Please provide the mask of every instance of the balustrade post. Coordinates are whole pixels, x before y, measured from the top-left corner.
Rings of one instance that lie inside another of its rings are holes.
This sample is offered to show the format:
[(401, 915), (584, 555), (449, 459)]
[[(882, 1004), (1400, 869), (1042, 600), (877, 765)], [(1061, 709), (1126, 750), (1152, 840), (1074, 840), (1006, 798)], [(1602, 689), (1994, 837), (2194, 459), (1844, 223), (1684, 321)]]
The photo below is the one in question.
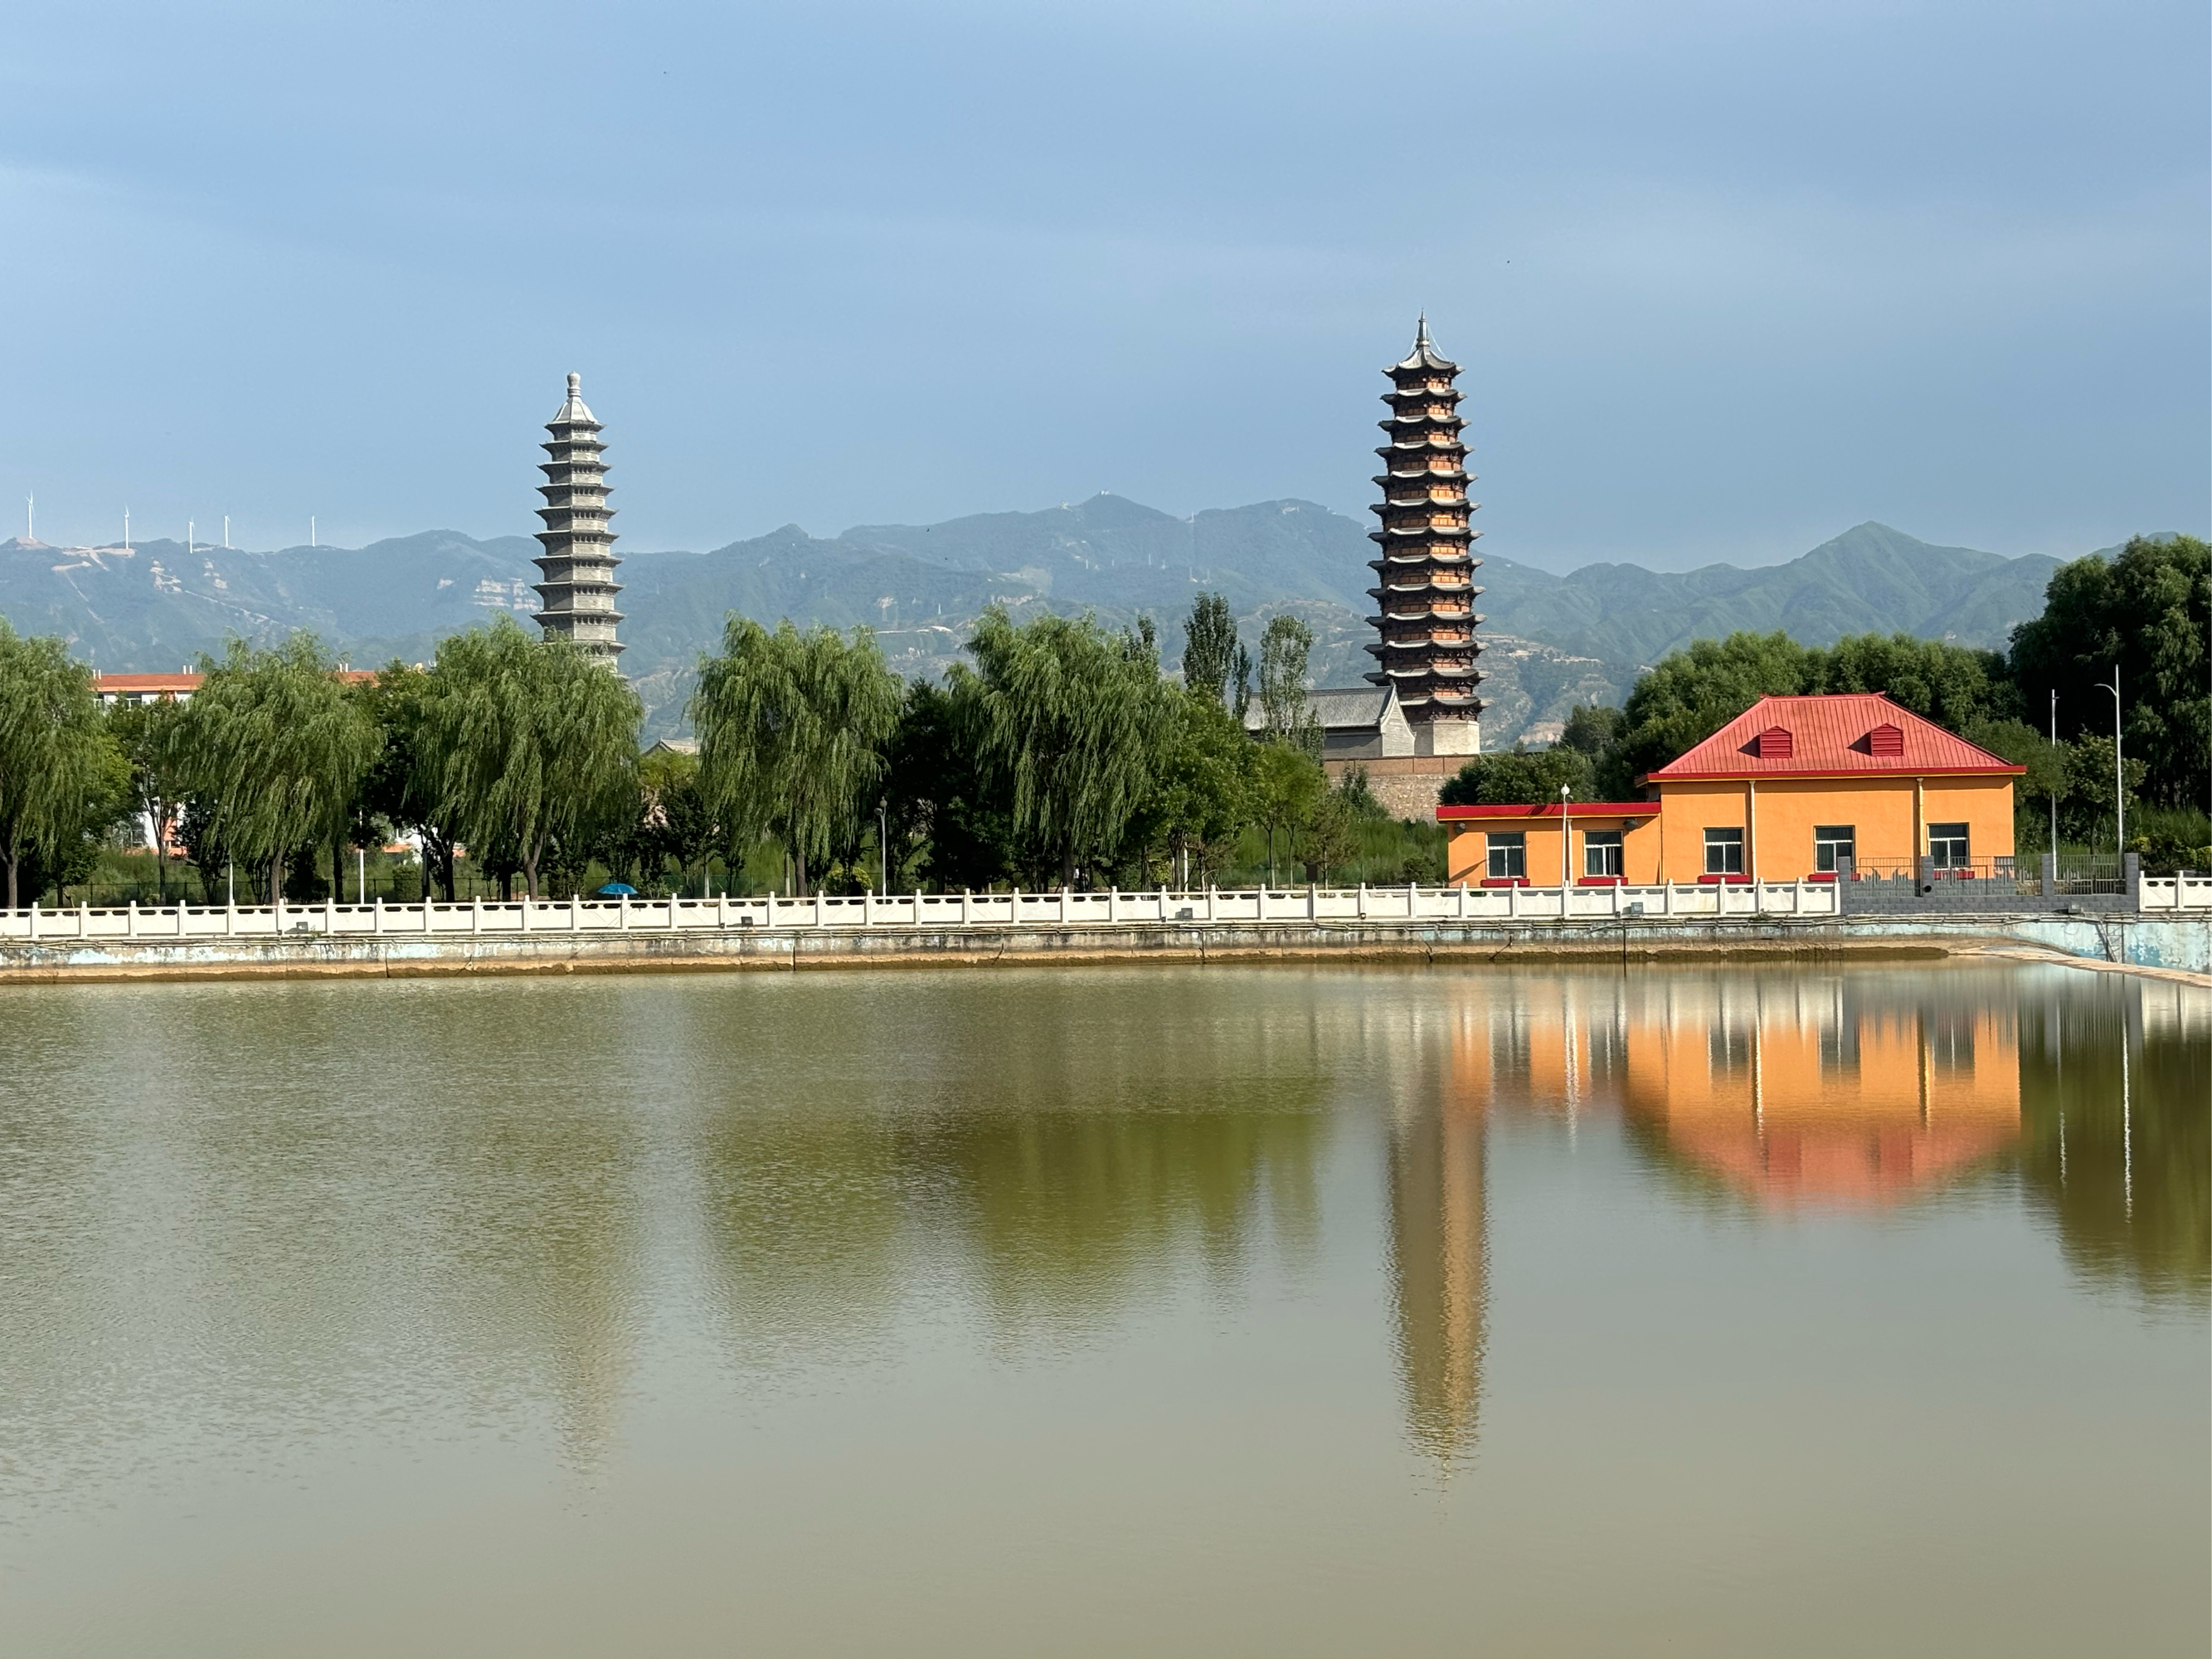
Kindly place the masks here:
[(137, 907), (135, 898), (128, 902), (126, 915), (126, 938), (137, 938)]
[(1256, 890), (1256, 909), (1255, 919), (1262, 923), (1267, 920), (1267, 888), (1264, 879)]
[(39, 937), (38, 927), (40, 908), (37, 901), (34, 896), (28, 908), (28, 938), (31, 942), (35, 942)]
[(77, 937), (81, 941), (89, 938), (89, 908), (88, 901), (81, 898), (77, 917), (78, 922)]
[(1072, 890), (1065, 884), (1059, 892), (1059, 922), (1064, 927), (1069, 921), (1069, 905)]
[(1318, 920), (1317, 886), (1310, 879), (1308, 885), (1308, 919), (1310, 923)]
[(372, 909), (372, 931), (373, 934), (380, 936), (383, 931), (383, 921), (384, 902), (382, 896), (379, 894), (373, 902)]
[(483, 902), (480, 895), (472, 896), (471, 902), (471, 926), (470, 930), (472, 935), (481, 934), (482, 927), (482, 915)]
[(1468, 915), (1468, 905), (1469, 887), (1467, 881), (1463, 880), (1458, 884), (1456, 913), (1458, 920), (1464, 921)]
[(1217, 915), (1218, 886), (1210, 881), (1207, 887), (1206, 903), (1206, 919), (1209, 924), (1215, 921)]
[(1110, 884), (1107, 902), (1107, 921), (1109, 926), (1115, 924), (1118, 919), (1118, 886)]
[(1356, 905), (1356, 918), (1361, 921), (1365, 920), (1367, 915), (1367, 885), (1363, 878), (1358, 884)]
[(1510, 882), (1506, 889), (1508, 899), (1508, 913), (1509, 920), (1517, 920), (1519, 916), (1519, 902), (1518, 896), (1521, 890), (1517, 883)]

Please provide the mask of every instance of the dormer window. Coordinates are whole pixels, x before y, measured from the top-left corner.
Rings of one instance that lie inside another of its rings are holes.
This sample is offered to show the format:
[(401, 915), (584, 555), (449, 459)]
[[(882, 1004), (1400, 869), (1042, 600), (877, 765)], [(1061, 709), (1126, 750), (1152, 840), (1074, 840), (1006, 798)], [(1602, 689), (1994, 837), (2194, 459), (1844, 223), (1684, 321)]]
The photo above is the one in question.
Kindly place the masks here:
[(1794, 737), (1788, 729), (1777, 726), (1760, 732), (1755, 740), (1755, 751), (1757, 757), (1762, 760), (1789, 759), (1794, 755)]
[(1869, 753), (1876, 757), (1900, 757), (1905, 753), (1904, 735), (1900, 727), (1893, 724), (1883, 723), (1874, 727), (1868, 735)]

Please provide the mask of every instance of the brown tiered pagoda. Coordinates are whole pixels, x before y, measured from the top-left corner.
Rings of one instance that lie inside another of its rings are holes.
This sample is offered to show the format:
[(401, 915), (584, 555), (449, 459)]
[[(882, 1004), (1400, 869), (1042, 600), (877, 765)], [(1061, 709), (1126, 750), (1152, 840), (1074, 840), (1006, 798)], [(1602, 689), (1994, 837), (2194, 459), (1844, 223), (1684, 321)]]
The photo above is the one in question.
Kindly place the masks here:
[(1380, 613), (1369, 619), (1381, 637), (1365, 648), (1379, 659), (1369, 682), (1392, 688), (1421, 754), (1470, 755), (1480, 749), (1479, 644), (1473, 571), (1481, 562), (1472, 556), (1471, 513), (1455, 379), (1459, 367), (1436, 353), (1422, 316), (1412, 354), (1383, 371), (1394, 384), (1384, 398), (1392, 412), (1381, 424), (1390, 441), (1378, 451), (1387, 471), (1375, 479), (1386, 497), (1374, 510), (1382, 522), (1370, 535), (1382, 556), (1369, 562), (1381, 585), (1370, 590)]
[(612, 579), (618, 561), (611, 552), (611, 517), (600, 433), (603, 428), (580, 398), (580, 374), (569, 374), (565, 403), (547, 427), (551, 441), (543, 445), (550, 458), (541, 467), (548, 482), (539, 488), (547, 505), (538, 510), (545, 527), (537, 537), (544, 550), (536, 560), (544, 579), (535, 586), (543, 604), (538, 618), (547, 638), (570, 640), (598, 664), (614, 671), (623, 648), (616, 632), (623, 617), (614, 606), (620, 587)]

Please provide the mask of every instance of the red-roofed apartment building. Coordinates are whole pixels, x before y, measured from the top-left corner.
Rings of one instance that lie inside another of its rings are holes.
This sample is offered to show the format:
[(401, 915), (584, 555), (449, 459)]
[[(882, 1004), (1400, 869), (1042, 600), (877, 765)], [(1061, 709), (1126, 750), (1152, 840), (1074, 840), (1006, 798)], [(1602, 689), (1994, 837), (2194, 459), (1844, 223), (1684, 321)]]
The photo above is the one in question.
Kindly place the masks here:
[(1832, 879), (1841, 859), (1861, 869), (1912, 869), (1925, 856), (1939, 872), (1966, 876), (2014, 855), (2013, 781), (2025, 771), (1876, 694), (1767, 696), (1711, 737), (1643, 780), (1649, 799), (1638, 802), (1438, 807), (1438, 818), (1451, 830), (1447, 878), (1454, 883), (1557, 884), (1563, 873), (1580, 884)]

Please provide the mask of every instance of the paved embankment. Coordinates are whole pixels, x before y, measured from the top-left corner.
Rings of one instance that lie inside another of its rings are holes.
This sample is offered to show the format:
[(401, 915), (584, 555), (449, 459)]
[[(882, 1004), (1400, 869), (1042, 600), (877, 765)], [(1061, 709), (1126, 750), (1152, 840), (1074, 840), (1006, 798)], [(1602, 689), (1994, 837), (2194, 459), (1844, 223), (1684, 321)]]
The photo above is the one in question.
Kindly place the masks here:
[(0, 983), (187, 978), (395, 976), (703, 970), (714, 971), (1076, 962), (1328, 960), (1492, 963), (1893, 959), (1996, 953), (2160, 970), (2197, 979), (2212, 973), (2212, 921), (2199, 918), (1981, 916), (1948, 917), (1664, 920), (1633, 918), (1509, 922), (1148, 922), (1116, 925), (884, 928), (749, 928), (708, 932), (363, 938), (305, 935), (260, 939), (111, 939), (0, 944)]

